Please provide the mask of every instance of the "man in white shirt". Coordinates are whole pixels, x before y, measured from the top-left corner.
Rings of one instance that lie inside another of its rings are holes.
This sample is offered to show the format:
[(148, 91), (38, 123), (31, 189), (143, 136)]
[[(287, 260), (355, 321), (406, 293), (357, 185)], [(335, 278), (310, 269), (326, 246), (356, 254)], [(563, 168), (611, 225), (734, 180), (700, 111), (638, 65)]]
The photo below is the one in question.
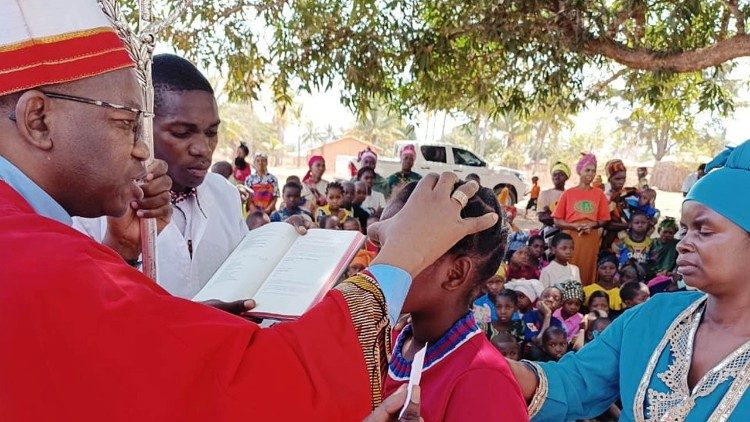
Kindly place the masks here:
[[(162, 229), (157, 238), (157, 255), (158, 283), (173, 295), (189, 299), (196, 295), (249, 230), (242, 216), (240, 198), (237, 189), (218, 174), (209, 173), (213, 152), (217, 144), (220, 120), (213, 90), (209, 83), (193, 64), (178, 56), (163, 54), (154, 57), (152, 70), (155, 96), (154, 141), (154, 156), (168, 163), (168, 174), (173, 182), (171, 195), (173, 210), (171, 222)], [(76, 224), (95, 239), (102, 240), (108, 220), (101, 218), (96, 220), (79, 219)]]
[(688, 193), (694, 184), (705, 174), (705, 170), (706, 164), (704, 163), (698, 167), (697, 171), (688, 175), (684, 181), (681, 189), (683, 196), (687, 196)]

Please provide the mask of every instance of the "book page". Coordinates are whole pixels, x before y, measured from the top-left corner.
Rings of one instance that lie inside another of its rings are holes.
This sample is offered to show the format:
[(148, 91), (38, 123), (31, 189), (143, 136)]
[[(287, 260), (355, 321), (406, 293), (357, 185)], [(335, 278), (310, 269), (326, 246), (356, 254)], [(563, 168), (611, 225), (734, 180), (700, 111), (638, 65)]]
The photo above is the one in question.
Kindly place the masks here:
[(299, 317), (312, 305), (318, 301), (333, 285), (356, 254), (365, 238), (361, 233), (354, 231), (312, 229), (306, 235), (298, 237), (255, 296), (257, 307), (253, 310), (253, 314), (260, 314), (290, 317)]
[(201, 291), (191, 300), (196, 301), (203, 301), (213, 299), (221, 300), (226, 302), (252, 298), (277, 264), (283, 257), (299, 235), (291, 224), (283, 223), (270, 223), (248, 233), (211, 278)]

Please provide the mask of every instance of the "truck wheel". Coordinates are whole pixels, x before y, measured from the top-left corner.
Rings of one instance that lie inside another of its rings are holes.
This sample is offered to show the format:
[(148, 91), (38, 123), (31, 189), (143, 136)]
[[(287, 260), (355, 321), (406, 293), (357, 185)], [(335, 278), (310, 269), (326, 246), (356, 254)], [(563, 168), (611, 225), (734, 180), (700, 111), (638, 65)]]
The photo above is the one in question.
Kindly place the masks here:
[(511, 201), (513, 205), (517, 204), (518, 200), (518, 197), (516, 189), (512, 185), (508, 185), (501, 184), (494, 186), (493, 190), (496, 196), (497, 196), (504, 187), (508, 187), (510, 191), (510, 195)]

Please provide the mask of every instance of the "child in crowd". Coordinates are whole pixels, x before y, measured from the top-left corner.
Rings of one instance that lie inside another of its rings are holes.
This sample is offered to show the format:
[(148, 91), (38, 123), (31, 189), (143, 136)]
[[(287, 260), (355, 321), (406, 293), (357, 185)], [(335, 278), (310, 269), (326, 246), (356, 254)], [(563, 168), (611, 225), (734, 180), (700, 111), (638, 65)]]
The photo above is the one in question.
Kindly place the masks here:
[(501, 332), (492, 337), (491, 342), (500, 353), (508, 360), (519, 361), (522, 357), (520, 345), (512, 335), (506, 332)]
[(383, 194), (373, 189), (376, 176), (374, 169), (367, 167), (363, 167), (358, 171), (357, 180), (363, 182), (367, 189), (367, 195), (364, 201), (362, 202), (361, 207), (371, 215), (379, 217), (386, 205), (386, 200)]
[(550, 263), (546, 260), (546, 243), (543, 236), (539, 234), (537, 234), (530, 237), (528, 242), (529, 254), (529, 263), (541, 273), (541, 270)]
[[(426, 345), (427, 349), (421, 376), (421, 416), (427, 421), (480, 420), (527, 421), (528, 416), (524, 397), (506, 361), (479, 328), (468, 309), (479, 286), (495, 274), (504, 252), (504, 242), (497, 242), (506, 234), (501, 219), (495, 225), (478, 233), (466, 236), (434, 263), (414, 277), (411, 288), (401, 311), (411, 314), (411, 321), (397, 334), (384, 386), (384, 396), (390, 396), (402, 385), (408, 383), (414, 355)], [(491, 189), (481, 188), (461, 212), (462, 218), (477, 217), (493, 212), (500, 213)], [(394, 198), (382, 214), (385, 220), (401, 210), (417, 183), (411, 182)]]
[(270, 219), (268, 215), (263, 211), (259, 210), (250, 213), (245, 220), (249, 230), (254, 230), (266, 224), (270, 223)]
[(224, 161), (220, 161), (213, 164), (211, 168), (211, 172), (219, 174), (226, 179), (228, 179), (232, 176), (233, 170), (231, 163)]
[(526, 246), (523, 246), (514, 253), (509, 262), (507, 276), (510, 279), (521, 279), (532, 280), (530, 279), (538, 280), (540, 275), (539, 269), (531, 263), (531, 255), (530, 248)]
[(530, 310), (523, 315), (524, 333), (524, 341), (540, 344), (541, 340), (541, 336), (549, 327), (554, 326), (562, 328), (564, 324), (558, 319), (552, 315), (560, 306), (562, 302), (562, 292), (556, 287), (550, 287), (543, 290), (535, 309)]
[(540, 281), (544, 287), (549, 287), (558, 283), (573, 280), (581, 282), (579, 267), (569, 262), (573, 254), (574, 244), (573, 239), (568, 233), (560, 232), (553, 237), (551, 244), (554, 258), (546, 267), (541, 270)]
[(506, 262), (510, 260), (515, 252), (526, 245), (530, 237), (529, 231), (522, 230), (516, 225), (513, 223), (516, 216), (516, 207), (507, 207), (505, 210), (505, 214), (508, 220), (510, 227), (508, 241), (508, 250), (505, 257)]
[[(601, 290), (596, 290), (589, 295), (585, 295), (587, 301), (586, 306), (588, 312), (602, 312), (606, 315), (608, 315), (610, 311), (610, 295)], [(618, 300), (619, 298), (619, 288), (618, 290)]]
[[(299, 201), (298, 207), (306, 211), (312, 217), (314, 214), (315, 208), (315, 204), (308, 201), (302, 195)], [(291, 183), (295, 184), (302, 187), (302, 183), (299, 177), (295, 175), (291, 175), (286, 178), (285, 182), (285, 186)], [(283, 209), (286, 205), (283, 201), (283, 191), (282, 193), (282, 202), (280, 205)]]
[(613, 242), (611, 248), (613, 252), (618, 258), (620, 266), (632, 260), (644, 266), (648, 265), (650, 261), (651, 248), (653, 240), (649, 235), (650, 226), (650, 222), (647, 216), (643, 213), (639, 211), (634, 213), (631, 217), (628, 230), (620, 232), (617, 239)]
[(647, 301), (650, 297), (650, 291), (645, 283), (637, 281), (632, 281), (623, 284), (620, 289), (620, 294), (623, 306), (621, 311), (614, 311), (609, 315), (613, 319), (618, 317), (627, 310), (637, 305)]
[(481, 182), (480, 177), (478, 174), (474, 173), (470, 173), (466, 176), (465, 180), (468, 182), (469, 181), (474, 181), (481, 186)]
[(553, 312), (553, 316), (562, 322), (564, 328), (567, 334), (567, 340), (569, 343), (573, 341), (580, 328), (584, 316), (579, 312), (583, 303), (584, 297), (583, 289), (579, 281), (570, 281), (559, 284), (558, 287), (562, 293), (562, 307)]
[(361, 228), (359, 220), (355, 218), (348, 218), (343, 222), (342, 226), (343, 230), (354, 231), (361, 231)]
[(649, 275), (652, 277), (660, 275), (669, 275), (674, 271), (678, 254), (676, 248), (678, 241), (674, 238), (678, 231), (678, 227), (675, 219), (670, 217), (665, 217), (658, 226), (658, 231), (659, 237), (654, 240), (652, 246), (652, 257)]
[(534, 305), (542, 290), (541, 285), (538, 280), (512, 280), (505, 283), (505, 288), (515, 291), (517, 293), (518, 319), (522, 319), (527, 312), (533, 311)]
[(473, 302), (473, 312), (476, 323), (488, 323), (495, 322), (498, 317), (496, 307), (490, 296), (499, 293), (504, 287), (506, 276), (505, 265), (501, 264), (496, 273), (485, 282), (483, 288), (484, 293)]
[(523, 323), (518, 320), (513, 320), (513, 317), (517, 310), (518, 304), (517, 294), (514, 290), (504, 289), (496, 294), (490, 296), (494, 301), (497, 314), (497, 319), (493, 322), (485, 324), (480, 324), (489, 340), (498, 333), (505, 332), (511, 334), (518, 343), (524, 340), (524, 330)]
[(531, 360), (542, 362), (558, 361), (568, 350), (568, 343), (566, 333), (561, 327), (552, 326), (541, 335), (541, 349), (532, 349)]
[(654, 189), (648, 188), (641, 191), (636, 195), (627, 196), (625, 200), (627, 207), (625, 210), (625, 216), (627, 220), (631, 219), (634, 213), (642, 213), (647, 216), (648, 219), (654, 221), (658, 221), (660, 213), (658, 209), (656, 209), (655, 205), (657, 193)]
[(318, 217), (318, 223), (321, 228), (331, 230), (341, 230), (341, 223), (337, 216), (333, 215), (323, 215)]
[(300, 206), (302, 199), (301, 194), (302, 186), (294, 182), (287, 182), (284, 186), (282, 192), (282, 197), (283, 201), (282, 206), (279, 210), (273, 212), (270, 217), (270, 222), (281, 222), (294, 215), (301, 215), (312, 222), (312, 215), (307, 211), (301, 208)]
[(622, 303), (620, 297), (619, 286), (616, 279), (618, 264), (618, 259), (614, 255), (607, 253), (603, 253), (600, 257), (598, 263), (598, 279), (596, 283), (583, 287), (585, 298), (590, 298), (594, 292), (600, 291), (605, 293), (609, 297), (608, 302), (610, 309), (618, 311), (622, 308)]
[(620, 290), (620, 294), (623, 304), (623, 309), (628, 309), (645, 302), (650, 298), (650, 292), (646, 284), (642, 282), (630, 282), (623, 285)]
[(620, 287), (626, 283), (631, 282), (644, 282), (646, 279), (646, 272), (645, 268), (634, 260), (630, 260), (624, 265), (620, 269), (618, 273), (619, 275), (619, 281)]
[(343, 186), (338, 182), (335, 181), (328, 184), (326, 188), (326, 194), (327, 204), (319, 207), (317, 217), (318, 223), (322, 225), (320, 222), (321, 217), (328, 216), (334, 216), (338, 218), (339, 224), (344, 222), (349, 218), (353, 217), (350, 212), (343, 208), (342, 209), (343, 197)]
[(537, 203), (541, 189), (539, 185), (539, 179), (537, 176), (533, 176), (531, 180), (532, 181), (532, 185), (530, 194), (530, 198), (526, 206), (524, 218), (528, 218), (528, 211), (533, 208), (536, 213), (537, 209)]

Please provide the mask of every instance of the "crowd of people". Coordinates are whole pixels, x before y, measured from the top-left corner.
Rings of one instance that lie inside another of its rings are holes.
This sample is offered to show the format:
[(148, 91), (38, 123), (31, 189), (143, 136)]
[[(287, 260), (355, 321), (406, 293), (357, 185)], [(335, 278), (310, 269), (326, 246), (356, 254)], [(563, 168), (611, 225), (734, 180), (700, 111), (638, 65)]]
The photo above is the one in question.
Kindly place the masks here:
[[(745, 420), (750, 411), (750, 332), (746, 327), (750, 300), (741, 263), (750, 258), (750, 220), (745, 202), (750, 195), (750, 142), (728, 149), (685, 181), (681, 221), (661, 216), (646, 168), (637, 169), (638, 185), (626, 188), (627, 170), (622, 160), (610, 160), (601, 167), (594, 155), (586, 152), (574, 166), (578, 183), (568, 188), (572, 163), (555, 162), (550, 168), (554, 189), (542, 190), (535, 176), (523, 218), (533, 209), (539, 226), (529, 231), (515, 221), (518, 211), (507, 188), (494, 193), (474, 173), (461, 180), (453, 173), (420, 175), (412, 171), (416, 150), (409, 144), (400, 150), (402, 170), (386, 177), (377, 172), (377, 154), (362, 150), (352, 168), (353, 179), (327, 181), (324, 157), (310, 156), (306, 175), (288, 177), (283, 185), (269, 172), (267, 155), (240, 143), (234, 162), (212, 163), (221, 121), (212, 85), (190, 61), (172, 54), (156, 55), (150, 68), (154, 85), (153, 162), (146, 166), (149, 150), (143, 139), (143, 98), (126, 44), (92, 0), (71, 0), (80, 19), (51, 19), (71, 14), (71, 5), (34, 0), (34, 8), (25, 0), (8, 9), (9, 42), (0, 34), (0, 52), (15, 60), (0, 65), (0, 107), (0, 243), (5, 253), (0, 291), (0, 412), (9, 420), (146, 420), (365, 420), (369, 422), (459, 420), (549, 421), (590, 419), (651, 420)], [(253, 300), (196, 303), (191, 300), (249, 232), (271, 222), (289, 223), (302, 235), (310, 228), (363, 231), (369, 239), (348, 267), (345, 277), (299, 320), (261, 327), (252, 318)], [(157, 219), (158, 283), (140, 273), (141, 219)], [(421, 381), (405, 402), (416, 356), (422, 356)], [(49, 34), (41, 51), (29, 34)], [(735, 182), (737, 198), (722, 192)], [(54, 50), (65, 60), (49, 59)]]

